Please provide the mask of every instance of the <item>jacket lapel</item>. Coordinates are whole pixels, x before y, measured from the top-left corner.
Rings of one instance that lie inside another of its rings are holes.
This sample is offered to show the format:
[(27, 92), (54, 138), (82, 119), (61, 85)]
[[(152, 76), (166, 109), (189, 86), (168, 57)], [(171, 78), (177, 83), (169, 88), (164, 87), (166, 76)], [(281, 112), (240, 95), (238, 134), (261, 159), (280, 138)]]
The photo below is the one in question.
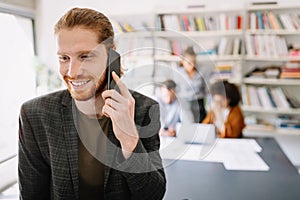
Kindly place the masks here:
[(66, 148), (70, 170), (71, 178), (72, 179), (73, 187), (76, 199), (80, 198), (79, 197), (78, 193), (79, 191), (78, 163), (78, 135), (74, 120), (76, 120), (76, 112), (74, 109), (75, 104), (73, 102), (71, 97), (67, 91), (67, 95), (65, 95), (62, 101), (63, 106), (61, 110), (62, 121), (65, 140)]
[(109, 131), (107, 136), (108, 138), (106, 146), (106, 162), (104, 178), (104, 188), (106, 188), (106, 187), (111, 169), (111, 168), (115, 168), (116, 153), (120, 146), (119, 142), (115, 136), (112, 129), (112, 122), (110, 125)]

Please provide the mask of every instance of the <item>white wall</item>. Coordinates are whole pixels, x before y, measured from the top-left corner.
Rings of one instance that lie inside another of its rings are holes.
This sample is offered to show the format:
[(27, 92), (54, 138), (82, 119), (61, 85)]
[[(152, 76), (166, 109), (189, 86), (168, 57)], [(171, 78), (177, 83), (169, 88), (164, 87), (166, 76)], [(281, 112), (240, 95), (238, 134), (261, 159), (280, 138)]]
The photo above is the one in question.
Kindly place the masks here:
[[(36, 19), (37, 50), (41, 61), (47, 66), (52, 68), (57, 69), (55, 42), (53, 34), (53, 29), (54, 25), (61, 15), (63, 15), (66, 11), (75, 6), (84, 7), (88, 7), (96, 9), (104, 13), (109, 16), (122, 15), (151, 15), (154, 10), (161, 9), (185, 9), (188, 4), (205, 4), (207, 9), (227, 9), (240, 8), (244, 7), (246, 3), (251, 2), (251, 0), (228, 0), (226, 1), (216, 0), (143, 0), (70, 0), (37, 0), (36, 10), (37, 8)], [(297, 0), (289, 0), (289, 2), (297, 2)], [(281, 0), (281, 2), (288, 2), (285, 0)], [(255, 0), (260, 1), (262, 0)]]

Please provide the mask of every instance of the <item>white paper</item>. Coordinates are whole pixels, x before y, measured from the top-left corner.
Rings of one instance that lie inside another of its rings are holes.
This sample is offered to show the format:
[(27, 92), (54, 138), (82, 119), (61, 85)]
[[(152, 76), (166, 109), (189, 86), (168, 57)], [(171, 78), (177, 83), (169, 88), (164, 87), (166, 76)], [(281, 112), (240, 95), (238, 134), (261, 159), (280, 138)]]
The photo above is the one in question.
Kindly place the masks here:
[(253, 139), (217, 139), (214, 145), (208, 146), (196, 144), (186, 144), (179, 140), (175, 138), (170, 138), (166, 137), (161, 140), (161, 144), (162, 143), (160, 152), (163, 159), (171, 159), (188, 160), (197, 161), (214, 162), (218, 162), (223, 163), (225, 169), (230, 170), (237, 170), (260, 171), (268, 171), (269, 167), (260, 156), (258, 153), (262, 151), (262, 149), (258, 143)]

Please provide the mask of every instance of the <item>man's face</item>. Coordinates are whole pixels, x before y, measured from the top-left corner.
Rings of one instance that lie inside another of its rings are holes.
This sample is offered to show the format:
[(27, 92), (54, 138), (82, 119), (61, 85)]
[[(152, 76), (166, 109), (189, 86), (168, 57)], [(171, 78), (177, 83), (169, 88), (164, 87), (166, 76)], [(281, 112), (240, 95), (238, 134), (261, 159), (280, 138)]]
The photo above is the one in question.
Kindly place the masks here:
[(60, 69), (60, 73), (63, 78), (66, 85), (73, 98), (80, 101), (84, 101), (89, 99), (97, 95), (103, 91), (106, 85), (105, 81), (105, 73), (107, 58), (107, 53), (104, 45), (97, 42), (98, 40), (97, 34), (94, 31), (78, 27), (70, 29), (63, 29), (58, 32), (56, 36), (57, 44), (57, 51), (59, 62)]
[(175, 97), (175, 95), (174, 91), (170, 90), (165, 87), (161, 87), (161, 97), (164, 102), (164, 103), (169, 104), (171, 104), (173, 101)]

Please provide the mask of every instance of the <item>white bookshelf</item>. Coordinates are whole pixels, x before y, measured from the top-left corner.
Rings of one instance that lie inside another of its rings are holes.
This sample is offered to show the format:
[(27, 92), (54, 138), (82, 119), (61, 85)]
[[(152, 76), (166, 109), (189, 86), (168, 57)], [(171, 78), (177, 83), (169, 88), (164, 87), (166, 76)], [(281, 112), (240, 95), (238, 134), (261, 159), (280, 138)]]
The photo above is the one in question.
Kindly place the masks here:
[(298, 135), (300, 134), (300, 130), (296, 129), (284, 128), (279, 128), (264, 126), (249, 125), (248, 127), (247, 125), (243, 131), (243, 135), (245, 136), (256, 137), (273, 137), (276, 135)]
[(191, 37), (195, 38), (202, 37), (206, 38), (208, 37), (212, 37), (231, 36), (242, 36), (242, 31), (240, 30), (235, 30), (217, 31), (219, 30), (213, 31), (171, 31), (165, 30), (167, 31), (155, 31), (154, 33), (154, 37), (158, 37), (173, 38), (187, 37)]
[(258, 107), (250, 106), (242, 106), (242, 110), (245, 112), (251, 113), (264, 114), (274, 114), (279, 115), (277, 114), (288, 115), (300, 115), (300, 109), (289, 109), (275, 108), (271, 108), (273, 109), (257, 106)]
[(153, 37), (153, 33), (150, 31), (133, 31), (131, 32), (120, 32), (116, 34), (115, 33), (115, 38), (117, 39), (121, 38), (119, 39), (130, 38), (134, 38), (138, 37), (142, 38)]
[[(126, 60), (134, 65), (141, 60), (149, 60), (149, 56), (153, 61), (154, 72), (156, 67), (160, 67), (156, 63), (163, 63), (167, 66), (177, 66), (181, 59), (181, 57), (172, 54), (172, 45), (169, 50), (164, 43), (159, 40), (162, 40), (186, 42), (187, 45), (199, 45), (202, 49), (206, 49), (205, 45), (210, 44), (218, 45), (218, 42), (223, 38), (227, 38), (232, 39), (237, 38), (241, 38), (241, 50), (238, 55), (218, 55), (218, 52), (208, 55), (198, 55), (197, 59), (199, 63), (204, 63), (207, 68), (206, 64), (211, 64), (213, 68), (219, 62), (236, 62), (238, 67), (234, 70), (235, 75), (228, 81), (241, 85), (239, 86), (248, 85), (274, 87), (282, 87), (286, 89), (290, 87), (295, 88), (300, 87), (300, 79), (269, 79), (247, 78), (242, 78), (253, 66), (264, 67), (264, 65), (282, 65), (286, 62), (300, 60), (300, 57), (291, 57), (287, 55), (274, 56), (248, 55), (246, 51), (246, 36), (261, 36), (285, 38), (287, 45), (296, 43), (300, 48), (300, 27), (298, 30), (276, 29), (250, 29), (248, 22), (248, 14), (257, 12), (266, 13), (270, 12), (277, 13), (296, 13), (300, 15), (300, 3), (291, 5), (269, 5), (249, 6), (239, 9), (205, 9), (201, 8), (197, 9), (166, 9), (166, 8), (155, 10), (150, 18), (154, 21), (149, 24), (155, 24), (158, 16), (169, 15), (177, 16), (179, 19), (183, 16), (195, 17), (216, 16), (223, 14), (226, 16), (239, 15), (242, 17), (242, 25), (240, 29), (218, 30), (197, 30), (183, 31), (181, 27), (177, 30), (170, 30), (166, 27), (160, 31), (157, 27), (145, 31), (129, 32), (117, 34), (115, 38), (120, 38), (120, 41), (132, 38), (152, 38), (154, 51), (150, 54), (146, 55), (134, 55)], [(257, 116), (271, 115), (274, 116), (283, 115), (300, 117), (300, 109), (267, 109), (262, 107), (242, 106), (244, 113)], [(274, 129), (269, 133), (282, 133), (285, 131)]]
[(246, 84), (264, 85), (279, 86), (300, 86), (300, 80), (296, 79), (277, 79), (269, 78), (271, 79), (265, 78), (245, 78), (244, 80), (243, 78), (243, 83)]
[(252, 56), (246, 55), (244, 59), (246, 61), (259, 61), (274, 62), (274, 61), (277, 62), (283, 62), (292, 61), (296, 61), (300, 60), (300, 57), (296, 57), (282, 56)]
[(245, 33), (248, 34), (254, 34), (259, 35), (263, 34), (272, 35), (300, 35), (300, 31), (298, 30), (293, 30), (295, 31), (290, 30), (286, 30), (282, 29), (276, 30), (271, 29), (267, 30), (257, 29), (255, 30), (246, 30)]
[(247, 11), (252, 11), (263, 10), (267, 11), (282, 10), (289, 10), (294, 9), (298, 7), (300, 7), (300, 4), (298, 3), (294, 3), (289, 5), (288, 4), (284, 4), (268, 5), (251, 5), (247, 7)]
[[(241, 61), (241, 56), (225, 55), (220, 56), (218, 55), (198, 55), (197, 58), (198, 61)], [(179, 62), (181, 60), (180, 56), (170, 55), (156, 55), (155, 58), (157, 60), (166, 61), (175, 62)]]
[[(263, 68), (269, 66), (283, 66), (289, 61), (299, 61), (300, 57), (290, 57), (288, 54), (288, 46), (292, 44), (297, 46), (300, 44), (298, 38), (300, 35), (300, 29), (288, 29), (282, 21), (278, 23), (278, 19), (282, 20), (280, 15), (290, 15), (291, 13), (300, 15), (300, 4), (296, 5), (264, 5), (250, 6), (246, 8), (246, 14), (249, 20), (246, 22), (244, 34), (246, 52), (243, 57), (242, 75), (248, 74), (253, 68)], [(242, 79), (242, 90), (245, 94), (245, 89), (249, 92), (249, 87), (262, 88), (269, 88), (268, 92), (276, 88), (281, 88), (286, 91), (291, 90), (293, 94), (299, 98), (299, 96), (295, 93), (297, 87), (300, 87), (300, 79), (285, 79), (248, 77)], [(300, 109), (288, 108), (270, 108), (266, 106), (255, 106), (243, 105), (242, 109), (246, 116), (254, 116), (261, 120), (266, 121), (279, 116), (286, 116), (292, 118), (300, 119)], [(251, 128), (246, 129), (245, 132), (261, 132), (273, 134), (286, 134), (295, 133), (300, 134), (300, 129), (292, 129), (278, 128), (275, 124), (272, 128), (268, 127), (256, 130)], [(255, 102), (253, 91), (244, 96), (244, 100), (247, 99), (253, 102)], [(264, 95), (259, 97), (260, 103), (269, 97)], [(253, 26), (253, 16), (255, 16), (257, 21), (255, 21), (256, 27)], [(254, 53), (249, 54), (246, 50), (253, 50), (254, 47)], [(275, 16), (275, 20), (271, 20), (270, 13)], [(278, 28), (275, 28), (274, 21), (277, 21)], [(249, 41), (251, 41), (252, 47), (249, 49)], [(258, 26), (261, 22), (264, 26)], [(277, 44), (281, 43), (281, 45), (273, 45)], [(278, 40), (283, 40), (283, 42)]]

